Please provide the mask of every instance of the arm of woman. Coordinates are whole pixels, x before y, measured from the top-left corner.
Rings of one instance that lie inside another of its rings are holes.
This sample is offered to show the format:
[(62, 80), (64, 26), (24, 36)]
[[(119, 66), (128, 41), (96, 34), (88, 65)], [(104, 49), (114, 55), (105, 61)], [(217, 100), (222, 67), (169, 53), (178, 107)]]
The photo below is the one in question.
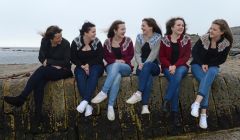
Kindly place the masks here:
[(77, 46), (74, 40), (73, 39), (71, 46), (71, 51), (70, 55), (71, 59), (70, 57), (72, 63), (77, 66), (81, 66), (82, 64), (80, 60), (78, 59), (77, 54)]
[(223, 51), (218, 53), (217, 57), (215, 57), (215, 58), (210, 60), (208, 64), (208, 66), (218, 66), (224, 63), (226, 60), (228, 56), (230, 50), (230, 46), (226, 47)]
[(47, 46), (47, 40), (43, 38), (41, 41), (41, 46), (40, 47), (39, 54), (38, 58), (41, 63), (44, 64), (45, 60), (46, 60)]
[(183, 47), (185, 47), (184, 50), (184, 55), (180, 57), (179, 58), (175, 64), (176, 67), (186, 64), (190, 57), (191, 53), (191, 40), (189, 39), (187, 44), (185, 44), (187, 45)]
[(192, 56), (194, 60), (195, 61), (199, 64), (201, 65), (204, 64), (202, 58), (200, 57), (200, 53), (203, 48), (204, 50), (203, 45), (201, 39), (199, 39), (195, 44), (193, 48), (192, 49)]
[(108, 63), (106, 64), (111, 64), (115, 62), (116, 60), (113, 56), (108, 50), (106, 45), (105, 43), (103, 48), (104, 52), (104, 60)]
[(141, 57), (141, 46), (137, 40), (136, 39), (135, 46), (135, 59), (138, 65), (141, 65), (143, 63)]
[(159, 39), (156, 45), (151, 48), (151, 51), (146, 61), (144, 62), (152, 62), (156, 59), (159, 54), (160, 47), (160, 43), (161, 39)]
[(168, 67), (171, 65), (170, 61), (168, 60), (166, 55), (167, 53), (165, 47), (166, 47), (162, 41), (161, 41), (160, 45), (159, 56), (160, 63), (165, 66)]
[(134, 50), (132, 40), (129, 44), (129, 45), (126, 51), (127, 52), (127, 56), (126, 54), (124, 58), (122, 58), (125, 62), (126, 63), (131, 63), (131, 61), (134, 55)]

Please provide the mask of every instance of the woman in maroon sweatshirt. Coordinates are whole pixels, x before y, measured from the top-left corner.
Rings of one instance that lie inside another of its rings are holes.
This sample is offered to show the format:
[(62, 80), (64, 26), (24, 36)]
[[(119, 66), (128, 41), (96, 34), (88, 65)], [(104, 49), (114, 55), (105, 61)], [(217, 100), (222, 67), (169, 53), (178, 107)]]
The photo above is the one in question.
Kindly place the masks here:
[(112, 121), (116, 118), (115, 117), (114, 108), (113, 107), (118, 94), (121, 78), (123, 76), (128, 76), (131, 74), (132, 70), (131, 60), (132, 60), (134, 53), (133, 45), (132, 40), (128, 37), (125, 36), (126, 28), (125, 29), (125, 24), (123, 21), (117, 20), (113, 22), (108, 31), (108, 40), (107, 38), (104, 44), (104, 58), (107, 63), (106, 68), (107, 76), (104, 84), (101, 91), (92, 99), (92, 103), (99, 103), (101, 102), (109, 96), (107, 118)]
[(174, 125), (179, 126), (180, 122), (178, 118), (178, 109), (179, 93), (180, 85), (181, 81), (188, 71), (188, 65), (186, 64), (190, 57), (191, 49), (191, 42), (190, 37), (185, 34), (186, 30), (186, 25), (184, 19), (182, 18), (176, 17), (178, 18), (173, 18), (169, 20), (166, 24), (166, 34), (164, 38), (162, 40), (160, 44), (160, 52), (159, 57), (161, 65), (163, 72), (167, 79), (169, 83), (164, 98), (163, 107), (163, 111), (168, 114), (171, 110), (171, 114), (173, 119)]

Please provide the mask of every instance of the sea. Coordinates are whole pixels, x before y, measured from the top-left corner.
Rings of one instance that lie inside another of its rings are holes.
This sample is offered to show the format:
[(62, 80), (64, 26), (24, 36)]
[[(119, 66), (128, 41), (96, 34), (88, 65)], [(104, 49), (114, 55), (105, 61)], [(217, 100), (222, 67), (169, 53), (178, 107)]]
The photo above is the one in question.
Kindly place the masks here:
[(35, 47), (0, 47), (0, 64), (32, 64), (40, 62), (38, 60), (38, 58), (39, 48)]

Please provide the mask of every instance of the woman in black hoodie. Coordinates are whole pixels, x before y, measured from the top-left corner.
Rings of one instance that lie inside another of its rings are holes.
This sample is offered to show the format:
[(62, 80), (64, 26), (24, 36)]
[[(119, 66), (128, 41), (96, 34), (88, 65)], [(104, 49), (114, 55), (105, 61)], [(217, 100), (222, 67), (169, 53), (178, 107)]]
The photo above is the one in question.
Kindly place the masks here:
[(43, 36), (41, 43), (39, 54), (39, 60), (42, 64), (31, 76), (27, 82), (27, 83), (21, 94), (15, 97), (6, 96), (4, 97), (4, 101), (14, 106), (18, 107), (22, 106), (29, 95), (33, 90), (34, 92), (35, 110), (35, 114), (37, 118), (36, 122), (42, 119), (42, 108), (44, 93), (44, 88), (48, 81), (54, 81), (67, 78), (72, 76), (70, 58), (70, 44), (66, 39), (62, 38), (62, 29), (61, 29), (57, 26), (50, 26), (42, 36)]

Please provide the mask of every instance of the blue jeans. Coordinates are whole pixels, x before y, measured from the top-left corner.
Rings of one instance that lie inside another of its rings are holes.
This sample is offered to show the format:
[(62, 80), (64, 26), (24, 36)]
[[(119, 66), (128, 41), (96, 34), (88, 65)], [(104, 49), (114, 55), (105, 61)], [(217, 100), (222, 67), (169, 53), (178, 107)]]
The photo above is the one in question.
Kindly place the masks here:
[(104, 70), (104, 67), (101, 65), (92, 65), (89, 70), (89, 75), (86, 75), (85, 70), (80, 67), (76, 67), (74, 73), (75, 71), (75, 77), (77, 82), (77, 86), (81, 97), (83, 98), (81, 99), (88, 101), (90, 104), (90, 101), (95, 90), (98, 82), (99, 77), (103, 74)]
[(171, 75), (168, 68), (165, 68), (163, 72), (166, 77), (167, 78), (169, 83), (168, 84), (167, 91), (166, 89), (166, 94), (164, 98), (164, 100), (170, 101), (171, 103), (171, 111), (176, 112), (178, 112), (179, 98), (180, 87), (181, 81), (187, 73), (188, 72), (188, 68), (185, 66), (181, 66), (177, 68), (176, 69), (175, 74)]
[(209, 67), (207, 72), (204, 72), (202, 69), (201, 65), (197, 64), (192, 64), (191, 67), (192, 73), (197, 80), (200, 84), (199, 83), (198, 95), (202, 96), (203, 98), (203, 99), (200, 104), (202, 109), (204, 109), (208, 108), (208, 104), (209, 92), (212, 84), (215, 78), (219, 72), (219, 67), (215, 66), (213, 66)]
[(107, 74), (107, 76), (104, 84), (102, 88), (102, 92), (107, 93), (109, 93), (109, 98), (108, 105), (113, 106), (117, 97), (119, 90), (121, 79), (122, 76), (129, 76), (131, 73), (131, 67), (127, 64), (115, 62), (107, 66), (106, 70)]
[(146, 62), (148, 63), (144, 63), (143, 68), (141, 70), (137, 69), (136, 72), (136, 73), (138, 76), (138, 91), (142, 92), (142, 104), (147, 106), (148, 102), (150, 95), (153, 82), (153, 76), (158, 76), (160, 73), (160, 66), (159, 68), (158, 64), (151, 62)]

